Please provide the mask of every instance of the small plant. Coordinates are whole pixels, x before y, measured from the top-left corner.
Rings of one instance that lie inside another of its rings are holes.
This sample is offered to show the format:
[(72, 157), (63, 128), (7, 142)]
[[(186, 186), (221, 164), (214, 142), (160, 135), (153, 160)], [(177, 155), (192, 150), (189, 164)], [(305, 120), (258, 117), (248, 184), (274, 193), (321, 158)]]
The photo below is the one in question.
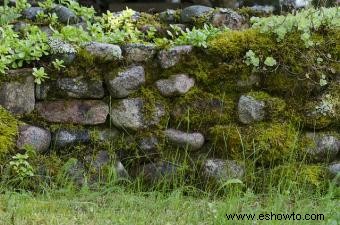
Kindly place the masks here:
[(64, 63), (64, 61), (63, 60), (55, 59), (56, 60), (52, 62), (54, 68), (58, 71), (59, 71), (63, 68), (65, 68)]
[(26, 178), (34, 176), (34, 170), (33, 168), (28, 161), (28, 160), (30, 157), (30, 156), (35, 154), (35, 152), (34, 148), (28, 145), (26, 145), (25, 147), (24, 145), (25, 153), (23, 154), (17, 153), (16, 155), (12, 157), (12, 161), (9, 163), (12, 170), (18, 178), (22, 181)]
[(251, 50), (250, 50), (246, 53), (244, 62), (249, 66), (252, 65), (255, 67), (259, 67), (260, 61), (259, 57), (257, 57), (255, 53)]
[(267, 57), (264, 62), (265, 65), (271, 67), (275, 66), (277, 63), (277, 61), (272, 57)]
[(44, 81), (44, 80), (49, 78), (45, 71), (46, 70), (42, 67), (38, 68), (40, 69), (34, 68), (33, 69), (33, 75), (35, 78), (35, 83), (39, 85)]

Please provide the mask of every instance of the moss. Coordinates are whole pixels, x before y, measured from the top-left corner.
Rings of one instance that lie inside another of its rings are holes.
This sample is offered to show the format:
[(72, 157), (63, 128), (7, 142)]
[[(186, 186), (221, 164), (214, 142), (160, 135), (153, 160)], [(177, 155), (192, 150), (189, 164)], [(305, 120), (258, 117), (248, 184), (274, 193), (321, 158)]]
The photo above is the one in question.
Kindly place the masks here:
[(270, 182), (274, 187), (278, 187), (282, 190), (288, 189), (305, 190), (309, 190), (313, 191), (318, 190), (326, 190), (327, 186), (329, 182), (329, 175), (325, 166), (321, 165), (310, 165), (295, 163), (283, 165), (271, 169), (267, 175), (268, 182)]
[(296, 151), (298, 146), (297, 142), (299, 133), (291, 124), (285, 123), (260, 123), (250, 127), (239, 127), (235, 124), (231, 124), (227, 126), (216, 126), (210, 130), (210, 137), (213, 141), (215, 154), (224, 157), (230, 157), (237, 160), (252, 160), (258, 164), (267, 166), (273, 164), (278, 164), (283, 162), (288, 159), (299, 157)]
[(15, 140), (18, 134), (18, 120), (7, 111), (7, 110), (0, 106), (0, 158), (2, 158), (7, 154), (14, 151), (15, 146)]
[(181, 127), (184, 129), (197, 130), (204, 133), (211, 127), (218, 124), (227, 124), (235, 118), (235, 103), (238, 96), (232, 95), (224, 95), (226, 94), (215, 95), (201, 90), (195, 87), (191, 89), (188, 93), (182, 97), (175, 99), (172, 109), (171, 114), (173, 120), (170, 122), (176, 127)]

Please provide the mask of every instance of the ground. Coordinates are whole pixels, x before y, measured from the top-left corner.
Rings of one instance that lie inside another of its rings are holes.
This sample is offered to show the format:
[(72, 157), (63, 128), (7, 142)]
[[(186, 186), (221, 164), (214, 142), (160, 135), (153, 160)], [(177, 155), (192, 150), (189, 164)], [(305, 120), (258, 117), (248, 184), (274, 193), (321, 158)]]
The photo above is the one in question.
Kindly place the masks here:
[[(47, 224), (51, 225), (58, 224), (122, 224), (126, 225), (133, 224), (137, 225), (148, 224), (174, 224), (178, 225), (197, 224), (283, 224), (287, 225), (294, 224), (324, 224), (335, 225), (340, 223), (340, 200), (333, 195), (320, 196), (316, 195), (311, 197), (298, 195), (300, 193), (270, 194), (265, 196), (255, 195), (249, 191), (239, 195), (235, 194), (221, 198), (203, 197), (199, 198), (184, 196), (179, 189), (166, 195), (154, 192), (133, 193), (114, 188), (103, 192), (90, 192), (86, 189), (77, 192), (66, 190), (48, 192), (43, 195), (34, 195), (27, 193), (21, 193), (7, 192), (0, 195), (0, 225), (14, 224), (18, 225), (35, 224)], [(298, 213), (303, 216), (307, 214), (324, 214), (324, 220), (319, 221), (303, 220), (299, 221), (267, 220), (260, 221), (244, 220), (228, 220), (226, 214), (234, 214), (232, 213), (263, 214), (277, 213), (285, 214)]]

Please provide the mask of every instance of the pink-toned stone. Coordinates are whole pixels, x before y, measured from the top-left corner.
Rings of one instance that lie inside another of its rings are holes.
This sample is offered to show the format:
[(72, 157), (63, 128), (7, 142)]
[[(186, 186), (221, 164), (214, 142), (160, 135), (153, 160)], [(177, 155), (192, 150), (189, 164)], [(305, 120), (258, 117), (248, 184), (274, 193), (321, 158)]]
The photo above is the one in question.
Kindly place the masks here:
[(75, 100), (63, 101), (58, 101), (40, 102), (36, 104), (36, 109), (39, 115), (49, 122), (65, 123), (69, 123), (85, 125), (92, 125), (105, 123), (107, 116), (109, 112), (109, 108), (107, 104), (102, 101), (98, 100)]

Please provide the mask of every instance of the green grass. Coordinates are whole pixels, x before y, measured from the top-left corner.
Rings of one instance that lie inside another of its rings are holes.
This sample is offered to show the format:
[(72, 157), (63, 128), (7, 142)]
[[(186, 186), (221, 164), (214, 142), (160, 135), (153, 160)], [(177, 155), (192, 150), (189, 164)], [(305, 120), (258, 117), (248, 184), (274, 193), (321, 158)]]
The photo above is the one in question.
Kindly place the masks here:
[[(110, 224), (134, 225), (145, 224), (158, 224), (162, 225), (169, 224), (183, 225), (192, 224), (285, 224), (326, 224), (335, 225), (340, 223), (340, 200), (331, 195), (309, 197), (305, 196), (296, 196), (292, 194), (255, 195), (250, 192), (223, 197), (209, 198), (204, 195), (199, 198), (184, 196), (181, 191), (174, 191), (166, 195), (156, 192), (133, 193), (119, 189), (102, 192), (91, 192), (87, 190), (75, 191), (64, 190), (49, 192), (39, 195), (33, 195), (27, 192), (21, 193), (5, 192), (0, 195), (0, 225), (14, 224), (18, 225), (29, 224), (84, 224), (88, 225), (95, 224), (103, 225)], [(281, 213), (320, 214), (324, 214), (325, 221), (256, 221), (228, 221), (225, 214), (238, 213), (271, 213)]]

